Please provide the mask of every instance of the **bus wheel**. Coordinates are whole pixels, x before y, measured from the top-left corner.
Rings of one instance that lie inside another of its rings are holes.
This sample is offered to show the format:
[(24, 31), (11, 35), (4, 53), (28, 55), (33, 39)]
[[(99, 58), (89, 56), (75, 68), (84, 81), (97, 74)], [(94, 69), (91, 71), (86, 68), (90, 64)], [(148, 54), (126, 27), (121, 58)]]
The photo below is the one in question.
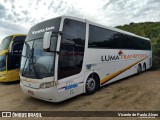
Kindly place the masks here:
[(143, 67), (143, 71), (146, 71), (146, 64), (144, 62)]
[(140, 74), (142, 70), (141, 64), (139, 64), (137, 68), (137, 73)]
[(93, 74), (89, 76), (86, 82), (86, 86), (85, 87), (87, 96), (88, 95), (95, 93), (95, 92), (98, 88), (98, 78), (94, 75)]

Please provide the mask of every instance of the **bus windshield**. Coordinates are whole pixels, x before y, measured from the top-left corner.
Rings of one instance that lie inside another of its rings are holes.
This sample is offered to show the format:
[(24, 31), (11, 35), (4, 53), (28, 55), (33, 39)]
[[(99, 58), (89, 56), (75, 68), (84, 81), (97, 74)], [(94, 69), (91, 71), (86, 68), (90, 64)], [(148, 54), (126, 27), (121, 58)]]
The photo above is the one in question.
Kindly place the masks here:
[(2, 55), (1, 57), (0, 55), (0, 72), (3, 71), (7, 70), (6, 69), (6, 55)]
[(22, 76), (38, 79), (41, 79), (45, 77), (49, 77), (54, 75), (54, 69), (53, 71), (54, 65), (54, 53), (50, 52), (44, 52), (43, 47), (43, 43), (42, 39), (38, 39), (36, 40), (27, 42), (24, 44), (24, 48), (23, 48), (21, 64)]
[(8, 49), (9, 46), (12, 38), (12, 36), (10, 36), (5, 38), (4, 38), (1, 43), (0, 46), (0, 51)]
[[(45, 21), (32, 27), (29, 32), (26, 39), (23, 49), (21, 63), (21, 69), (20, 67), (21, 74), (22, 76), (37, 79), (41, 79), (45, 77), (49, 77), (54, 76), (54, 67), (55, 53), (51, 52), (45, 52), (43, 48), (43, 36), (46, 31), (58, 31), (59, 29), (61, 19), (60, 18), (56, 18), (48, 21)], [(51, 46), (53, 46), (52, 44), (56, 44), (55, 42), (57, 38), (58, 37), (51, 37), (51, 42)]]

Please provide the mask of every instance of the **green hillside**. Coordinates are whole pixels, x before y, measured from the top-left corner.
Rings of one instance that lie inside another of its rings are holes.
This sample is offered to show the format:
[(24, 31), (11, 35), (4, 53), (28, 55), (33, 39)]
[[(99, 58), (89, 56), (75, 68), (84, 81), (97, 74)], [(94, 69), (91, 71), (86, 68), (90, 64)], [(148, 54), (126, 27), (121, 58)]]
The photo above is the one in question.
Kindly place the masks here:
[(121, 26), (117, 26), (117, 28), (130, 32), (134, 33), (141, 36), (146, 37), (151, 39), (153, 52), (153, 64), (152, 68), (155, 69), (160, 69), (160, 22), (146, 22), (144, 23), (131, 23), (128, 25)]

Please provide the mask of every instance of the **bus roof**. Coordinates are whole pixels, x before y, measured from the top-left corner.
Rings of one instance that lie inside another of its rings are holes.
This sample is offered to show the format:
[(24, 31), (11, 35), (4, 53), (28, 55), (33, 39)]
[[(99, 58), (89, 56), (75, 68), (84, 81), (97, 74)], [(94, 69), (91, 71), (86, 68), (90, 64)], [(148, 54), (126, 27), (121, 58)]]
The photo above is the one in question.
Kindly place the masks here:
[(12, 34), (8, 36), (14, 36), (12, 37), (19, 36), (26, 36), (28, 34)]
[(10, 35), (9, 35), (3, 38), (9, 37), (13, 37), (20, 36), (27, 36), (27, 34), (12, 34)]
[[(7, 36), (4, 38), (9, 37), (13, 37), (13, 38), (17, 36), (25, 36), (26, 38), (27, 34), (12, 34)], [(14, 41), (16, 39), (11, 39)]]

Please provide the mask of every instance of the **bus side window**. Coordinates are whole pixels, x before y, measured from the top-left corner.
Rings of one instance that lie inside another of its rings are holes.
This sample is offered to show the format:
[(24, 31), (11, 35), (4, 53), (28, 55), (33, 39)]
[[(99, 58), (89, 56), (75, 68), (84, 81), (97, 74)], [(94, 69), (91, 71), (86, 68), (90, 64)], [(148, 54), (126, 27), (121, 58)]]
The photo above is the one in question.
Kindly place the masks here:
[(66, 19), (65, 18), (64, 23), (63, 32), (60, 49), (60, 53), (58, 67), (58, 79), (63, 79), (61, 78), (69, 77), (76, 74), (80, 73), (82, 68), (84, 52), (85, 40), (85, 35), (86, 27), (85, 29), (86, 24), (82, 22)]

